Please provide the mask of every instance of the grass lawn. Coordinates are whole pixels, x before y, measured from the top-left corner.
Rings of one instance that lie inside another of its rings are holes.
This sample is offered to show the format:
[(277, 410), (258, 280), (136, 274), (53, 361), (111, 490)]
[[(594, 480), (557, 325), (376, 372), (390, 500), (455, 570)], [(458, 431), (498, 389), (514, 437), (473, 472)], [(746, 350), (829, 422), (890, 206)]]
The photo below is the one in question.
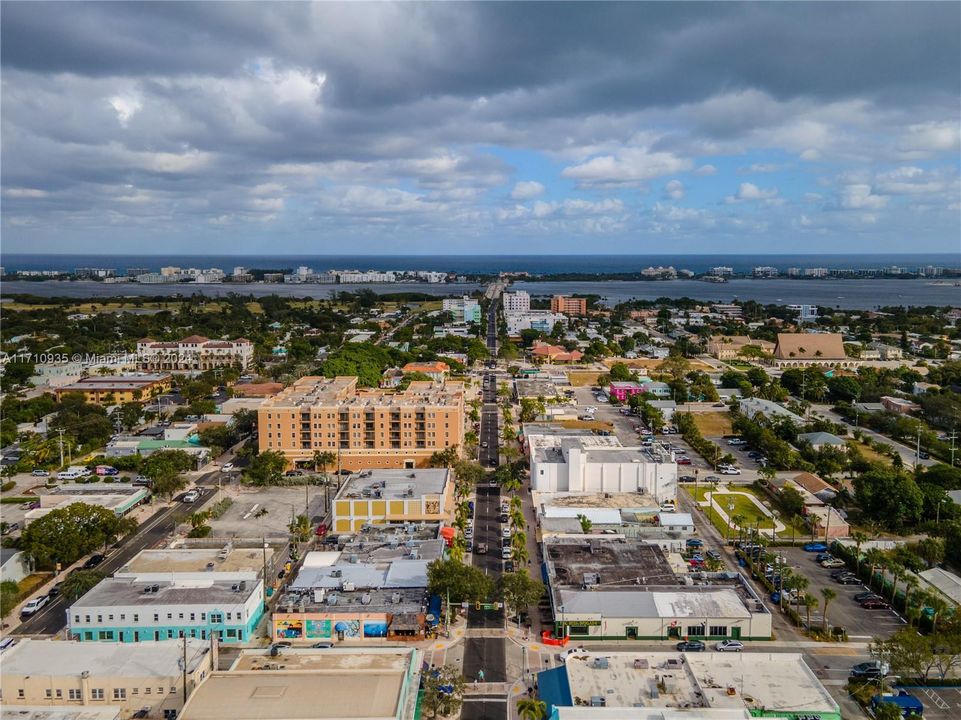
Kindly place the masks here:
[(708, 413), (692, 413), (691, 416), (695, 424), (703, 437), (716, 437), (733, 434), (731, 419), (729, 412), (710, 412)]
[(578, 387), (587, 386), (592, 386), (597, 384), (597, 379), (602, 374), (598, 372), (582, 371), (572, 371), (567, 374), (572, 386)]
[(597, 430), (602, 430), (613, 431), (613, 424), (608, 422), (601, 421), (561, 420), (557, 423), (564, 428), (575, 428)]
[[(664, 362), (663, 360), (648, 358), (624, 359), (626, 358), (608, 358), (603, 360), (604, 364), (609, 367), (616, 363), (622, 363), (633, 369), (639, 369), (647, 371), (653, 371)], [(715, 370), (712, 366), (698, 359), (694, 358), (688, 360), (691, 370), (697, 370), (708, 372)]]
[(892, 465), (892, 459), (888, 456), (881, 454), (864, 444), (853, 440), (848, 440), (848, 444), (856, 447), (865, 458), (870, 462), (885, 465)]

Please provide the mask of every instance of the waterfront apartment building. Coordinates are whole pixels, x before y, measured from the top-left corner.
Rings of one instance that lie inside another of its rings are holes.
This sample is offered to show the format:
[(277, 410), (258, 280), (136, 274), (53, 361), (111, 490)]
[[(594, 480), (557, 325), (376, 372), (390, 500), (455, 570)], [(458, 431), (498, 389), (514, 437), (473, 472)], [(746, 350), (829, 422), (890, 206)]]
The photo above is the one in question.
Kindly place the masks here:
[(503, 309), (505, 313), (526, 313), (530, 311), (530, 296), (528, 292), (520, 290), (515, 292), (506, 292), (502, 294)]
[(102, 405), (111, 405), (146, 400), (169, 390), (171, 385), (171, 376), (166, 374), (155, 373), (149, 374), (110, 376), (93, 376), (80, 379), (76, 382), (67, 384), (54, 389), (58, 403), (65, 394), (76, 393), (82, 394), (88, 403)]
[(551, 311), (555, 313), (559, 313), (571, 316), (582, 316), (587, 314), (587, 303), (586, 298), (573, 297), (561, 295), (553, 295), (551, 302)]
[(139, 340), (137, 344), (138, 365), (141, 370), (190, 371), (205, 371), (220, 367), (230, 367), (237, 366), (243, 369), (248, 368), (253, 360), (254, 346), (250, 340), (242, 337), (232, 341), (214, 340), (199, 335), (195, 335), (171, 342), (160, 342), (147, 338)]
[(472, 323), (480, 324), (481, 320), (481, 310), (479, 302), (467, 296), (464, 296), (460, 298), (444, 299), (442, 307), (444, 311), (452, 313), (455, 322)]
[(433, 453), (450, 447), (463, 445), (464, 403), (463, 382), (449, 381), (443, 385), (428, 381), (414, 381), (403, 391), (358, 388), (358, 377), (342, 376), (334, 378), (307, 376), (301, 378), (276, 396), (266, 399), (258, 410), (259, 450), (281, 451), (290, 464), (312, 464), (315, 451), (336, 453), (340, 469), (397, 468), (423, 467)]

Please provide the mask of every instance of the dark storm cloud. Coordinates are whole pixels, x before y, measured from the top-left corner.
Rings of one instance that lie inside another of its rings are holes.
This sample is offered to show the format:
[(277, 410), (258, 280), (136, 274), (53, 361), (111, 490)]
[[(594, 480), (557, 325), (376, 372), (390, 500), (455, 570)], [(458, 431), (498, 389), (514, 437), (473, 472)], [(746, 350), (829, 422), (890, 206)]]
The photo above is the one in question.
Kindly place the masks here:
[[(57, 212), (66, 221), (110, 218), (116, 227), (150, 221), (178, 232), (178, 223), (274, 222), (293, 217), (291, 228), (317, 219), (353, 231), (345, 217), (392, 223), (406, 215), (408, 227), (496, 228), (499, 221), (531, 233), (634, 229), (637, 218), (652, 218), (661, 230), (695, 223), (702, 232), (721, 222), (705, 211), (634, 208), (639, 196), (600, 197), (611, 188), (644, 192), (651, 180), (683, 174), (726, 155), (774, 151), (803, 162), (830, 159), (848, 164), (834, 174), (881, 162), (956, 161), (958, 90), (961, 80), (961, 3), (437, 3), (3, 2), (0, 34), (2, 69), (2, 180), (7, 238)], [(894, 212), (898, 205), (865, 191), (863, 178), (836, 191), (858, 209)], [(546, 197), (516, 204), (509, 196), (516, 180), (544, 185)], [(525, 177), (510, 153), (537, 153), (550, 174)], [(954, 185), (939, 182), (941, 209), (956, 206)], [(686, 179), (670, 200), (691, 198)], [(717, 192), (716, 202), (736, 191), (739, 180)], [(573, 183), (585, 196), (560, 197)], [(764, 211), (787, 213), (773, 202)]]

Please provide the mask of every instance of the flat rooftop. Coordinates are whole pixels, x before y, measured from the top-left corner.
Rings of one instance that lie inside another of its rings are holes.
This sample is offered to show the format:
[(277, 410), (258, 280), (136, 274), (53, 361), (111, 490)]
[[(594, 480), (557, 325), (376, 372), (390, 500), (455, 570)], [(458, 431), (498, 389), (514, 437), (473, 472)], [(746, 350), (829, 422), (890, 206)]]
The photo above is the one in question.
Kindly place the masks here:
[(516, 392), (518, 397), (523, 398), (535, 398), (540, 397), (549, 398), (557, 396), (557, 389), (553, 381), (546, 379), (534, 379), (518, 378), (514, 382)]
[(344, 484), (337, 498), (363, 498), (374, 497), (388, 499), (400, 499), (443, 494), (450, 474), (448, 468), (418, 468), (416, 469), (399, 469), (367, 470), (351, 475)]
[(442, 406), (456, 406), (463, 402), (463, 382), (449, 381), (444, 384), (427, 381), (413, 381), (406, 390), (397, 392), (384, 389), (361, 389), (357, 387), (357, 378), (352, 376), (340, 376), (333, 378), (314, 376), (304, 376), (276, 395), (265, 400), (260, 408), (290, 408), (308, 406), (409, 407), (421, 405)]
[(597, 653), (588, 652), (568, 657), (565, 668), (570, 697), (589, 701), (593, 698), (603, 698), (606, 707), (654, 707), (699, 708), (764, 711), (770, 713), (839, 712), (838, 705), (798, 653), (635, 653), (631, 652)]
[[(74, 603), (71, 607), (76, 609), (112, 606), (214, 605), (242, 605), (252, 592), (260, 592), (258, 588), (259, 582), (201, 580), (179, 581), (161, 581), (155, 580), (145, 581), (127, 577), (111, 577), (103, 580)], [(143, 592), (148, 587), (158, 587), (157, 592)], [(242, 589), (234, 590), (234, 585)]]
[(623, 492), (612, 492), (608, 493), (590, 493), (565, 495), (553, 493), (546, 494), (544, 509), (545, 514), (556, 513), (559, 508), (601, 508), (633, 511), (638, 513), (655, 512), (659, 511), (659, 505), (650, 495), (637, 493)]
[[(262, 573), (264, 562), (264, 548), (197, 549), (178, 548), (143, 550), (116, 572), (127, 574), (138, 574), (172, 572), (254, 572), (258, 574)], [(266, 548), (268, 567), (274, 552), (273, 548)]]
[(0, 709), (0, 720), (119, 720), (123, 714), (123, 708), (119, 706), (82, 707), (64, 706), (44, 706), (6, 705)]
[(340, 720), (350, 718), (386, 720), (400, 716), (400, 703), (404, 701), (407, 678), (417, 660), (416, 651), (381, 648), (367, 648), (362, 652), (336, 649), (319, 651), (288, 649), (279, 657), (271, 658), (267, 654), (242, 653), (230, 671), (214, 673), (196, 690), (181, 713), (182, 720)]
[[(182, 673), (179, 663), (183, 655), (183, 640), (168, 640), (134, 643), (86, 643), (71, 641), (24, 639), (2, 653), (3, 673), (10, 675), (39, 676), (79, 676), (82, 671), (89, 671), (92, 676), (147, 677), (176, 677)], [(192, 672), (203, 662), (210, 650), (210, 644), (206, 641), (187, 639), (188, 672)]]
[(632, 541), (584, 538), (573, 542), (553, 542), (546, 545), (547, 558), (553, 586), (567, 586), (598, 585), (604, 590), (641, 585), (681, 585), (660, 546)]
[(95, 495), (122, 495), (127, 496), (141, 494), (147, 494), (143, 487), (133, 485), (129, 483), (109, 483), (97, 482), (84, 484), (78, 483), (68, 483), (60, 485), (40, 494), (51, 495), (76, 496)]

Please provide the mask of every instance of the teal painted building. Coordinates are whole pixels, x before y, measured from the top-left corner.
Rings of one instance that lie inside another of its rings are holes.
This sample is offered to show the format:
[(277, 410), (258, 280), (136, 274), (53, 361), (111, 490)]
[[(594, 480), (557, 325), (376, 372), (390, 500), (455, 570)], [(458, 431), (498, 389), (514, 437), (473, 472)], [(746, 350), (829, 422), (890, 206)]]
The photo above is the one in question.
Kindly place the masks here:
[(249, 642), (263, 615), (263, 584), (254, 573), (244, 573), (245, 578), (218, 579), (213, 573), (171, 573), (165, 579), (130, 577), (107, 578), (73, 604), (68, 611), (69, 637), (80, 641), (123, 642), (158, 641), (184, 636), (204, 640), (216, 635), (223, 642)]

